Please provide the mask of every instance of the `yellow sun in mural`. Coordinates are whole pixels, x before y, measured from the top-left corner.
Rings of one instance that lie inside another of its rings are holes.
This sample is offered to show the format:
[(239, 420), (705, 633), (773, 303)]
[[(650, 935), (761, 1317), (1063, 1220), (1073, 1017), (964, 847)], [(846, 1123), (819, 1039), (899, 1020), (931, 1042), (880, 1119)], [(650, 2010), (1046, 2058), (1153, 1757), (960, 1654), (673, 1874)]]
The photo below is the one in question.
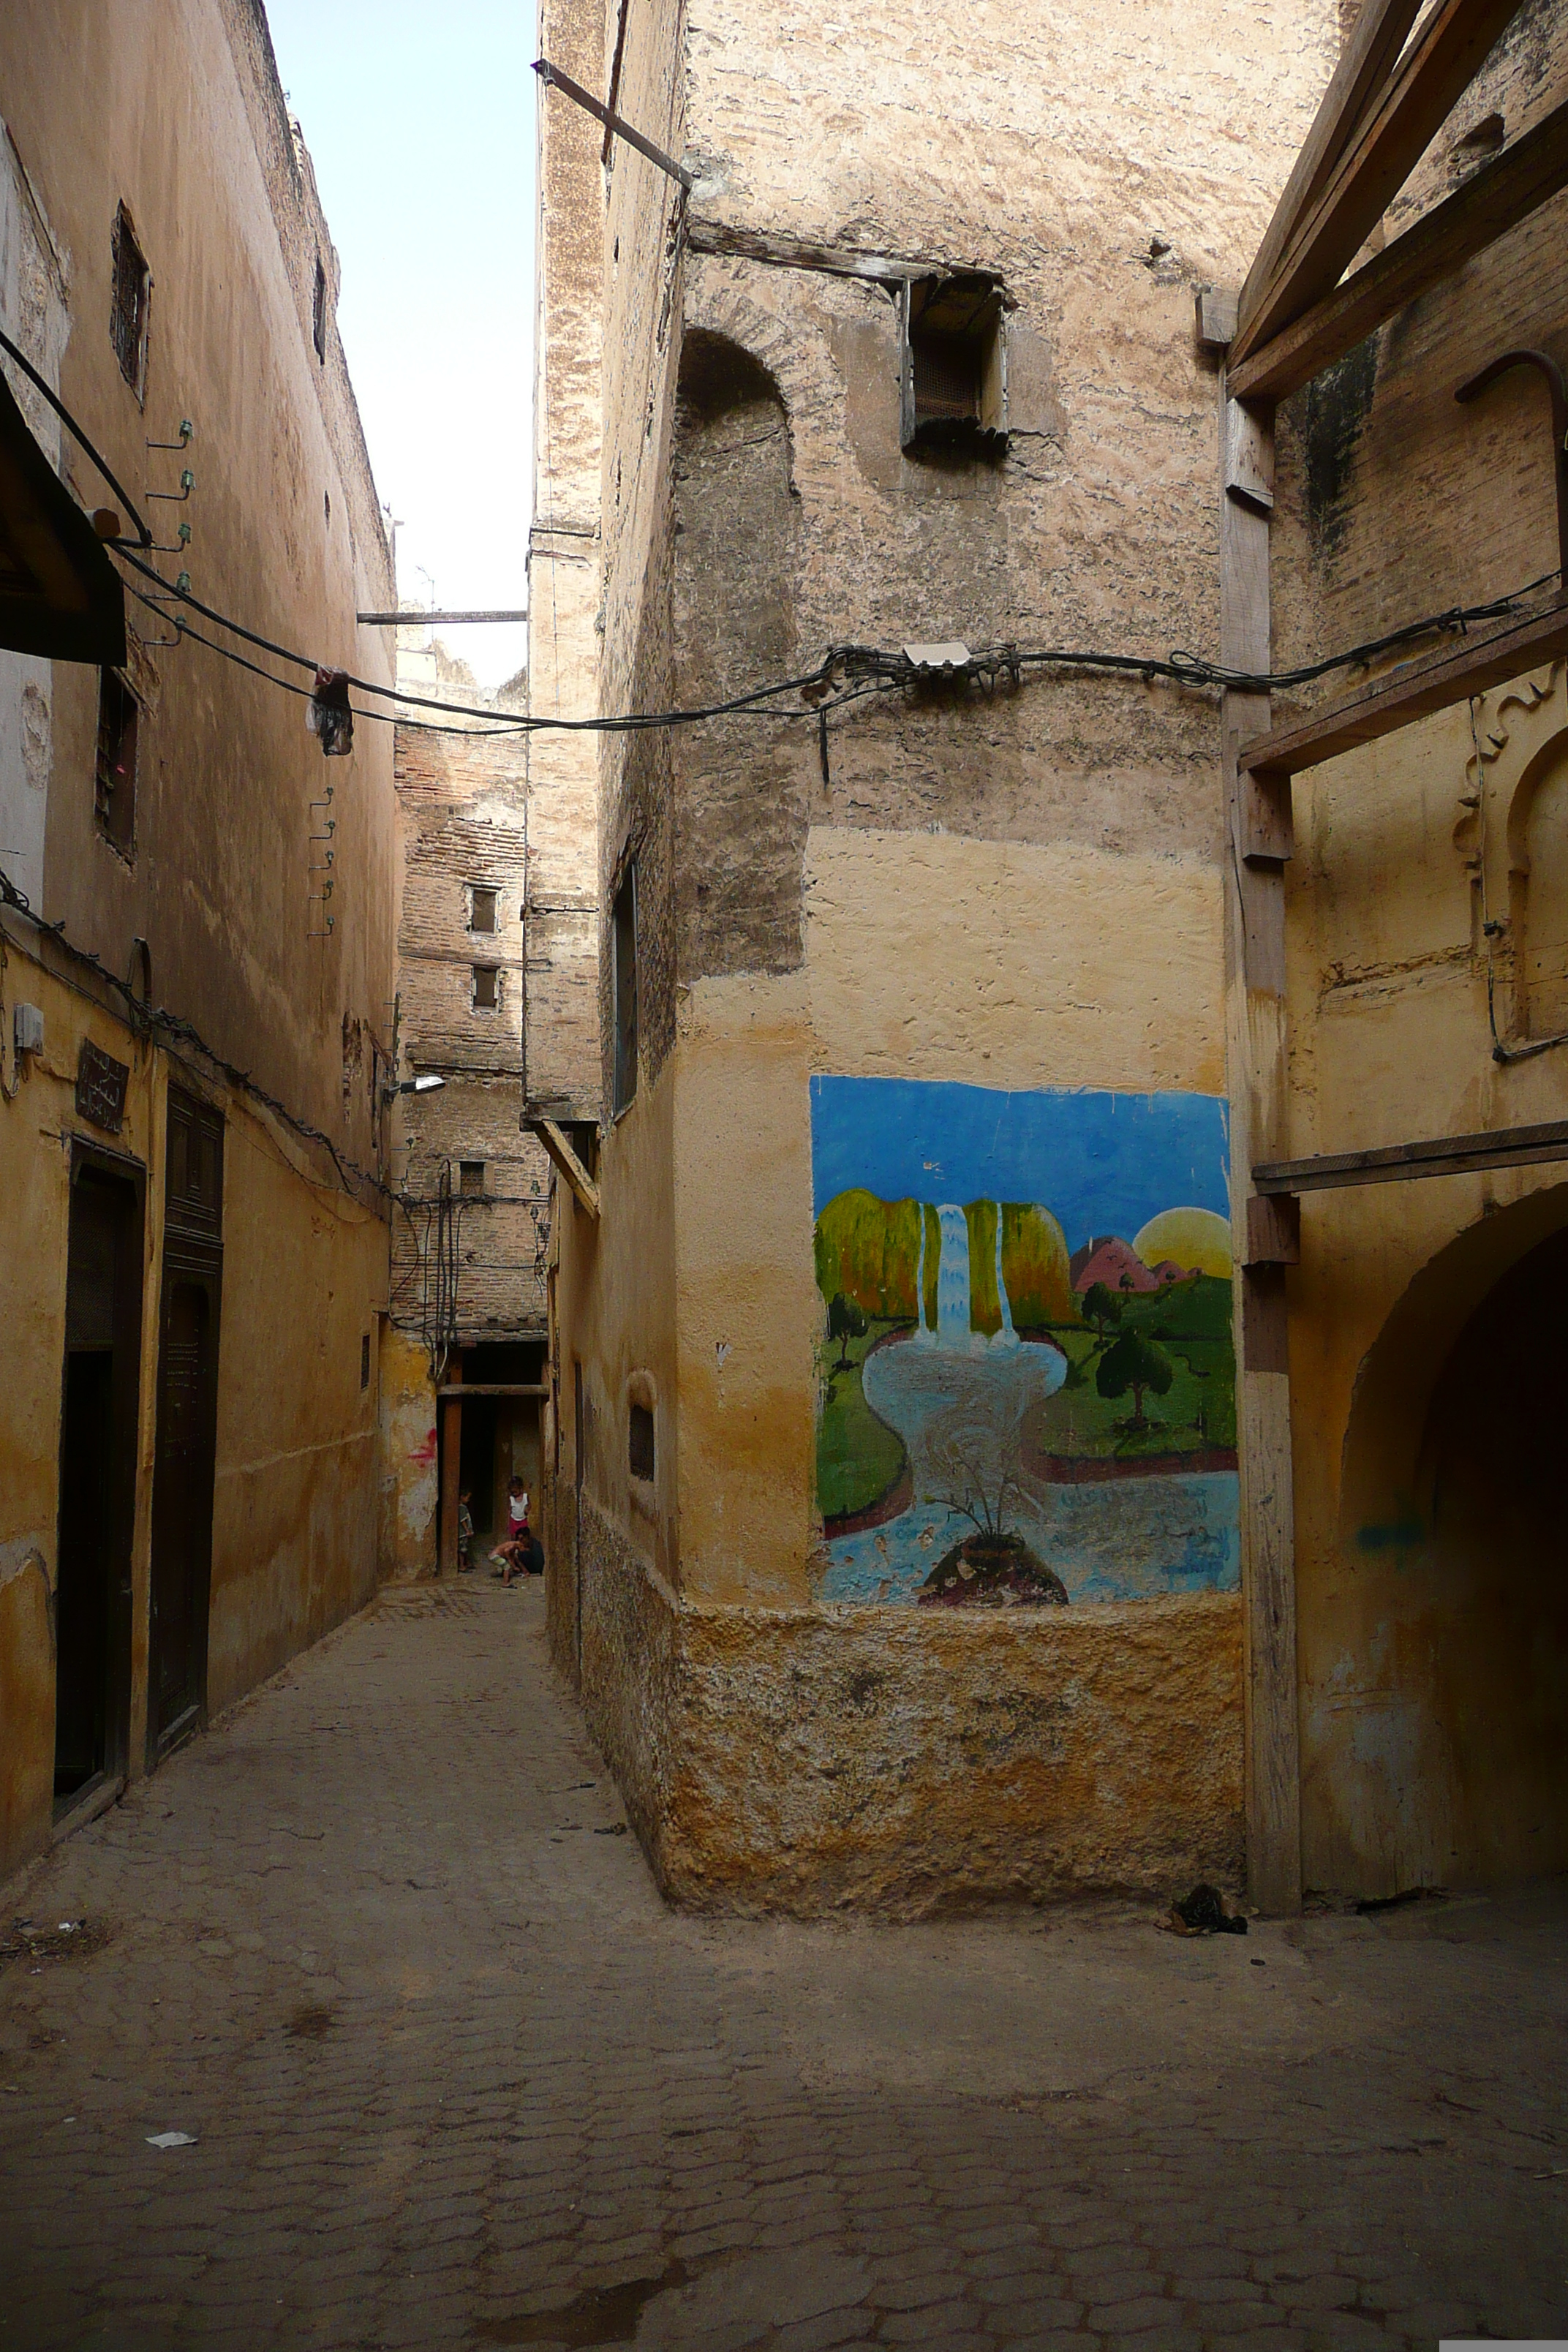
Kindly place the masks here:
[(1137, 1234), (1132, 1245), (1142, 1264), (1152, 1268), (1163, 1262), (1173, 1262), (1186, 1270), (1228, 1279), (1232, 1270), (1230, 1227), (1227, 1221), (1210, 1210), (1194, 1207), (1175, 1207), (1157, 1214)]

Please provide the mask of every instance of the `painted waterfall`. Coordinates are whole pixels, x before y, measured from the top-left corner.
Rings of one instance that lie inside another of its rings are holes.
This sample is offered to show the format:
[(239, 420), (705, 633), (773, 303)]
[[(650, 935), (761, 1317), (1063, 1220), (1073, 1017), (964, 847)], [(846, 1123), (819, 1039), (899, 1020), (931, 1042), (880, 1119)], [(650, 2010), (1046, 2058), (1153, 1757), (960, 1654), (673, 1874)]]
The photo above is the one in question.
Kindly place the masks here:
[(1184, 1093), (1022, 1092), (892, 1079), (822, 1077), (811, 1081), (816, 1265), (823, 1308), (817, 1482), (827, 1557), (823, 1598), (942, 1606), (1059, 1605), (1237, 1586), (1238, 1552), (1226, 1104), (1218, 1097)]

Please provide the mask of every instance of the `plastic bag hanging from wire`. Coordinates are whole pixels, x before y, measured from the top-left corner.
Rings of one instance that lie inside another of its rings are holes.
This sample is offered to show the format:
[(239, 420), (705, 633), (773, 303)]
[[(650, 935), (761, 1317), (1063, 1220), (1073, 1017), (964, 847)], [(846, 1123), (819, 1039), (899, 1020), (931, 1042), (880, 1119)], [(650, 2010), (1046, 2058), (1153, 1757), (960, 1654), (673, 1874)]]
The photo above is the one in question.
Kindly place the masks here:
[(309, 730), (319, 737), (324, 756), (342, 756), (353, 751), (353, 716), (349, 698), (349, 677), (346, 671), (318, 667), (314, 674), (312, 695), (307, 706), (306, 721)]

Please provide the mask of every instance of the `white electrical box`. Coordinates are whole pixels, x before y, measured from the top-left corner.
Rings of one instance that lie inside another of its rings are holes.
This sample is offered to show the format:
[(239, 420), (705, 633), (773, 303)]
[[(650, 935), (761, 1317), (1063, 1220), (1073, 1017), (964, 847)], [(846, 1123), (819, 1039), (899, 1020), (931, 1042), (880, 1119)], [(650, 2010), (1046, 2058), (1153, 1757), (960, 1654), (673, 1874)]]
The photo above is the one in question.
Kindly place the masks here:
[(14, 1045), (16, 1055), (42, 1053), (44, 1045), (44, 1020), (41, 1009), (29, 1003), (18, 1003), (14, 1009)]

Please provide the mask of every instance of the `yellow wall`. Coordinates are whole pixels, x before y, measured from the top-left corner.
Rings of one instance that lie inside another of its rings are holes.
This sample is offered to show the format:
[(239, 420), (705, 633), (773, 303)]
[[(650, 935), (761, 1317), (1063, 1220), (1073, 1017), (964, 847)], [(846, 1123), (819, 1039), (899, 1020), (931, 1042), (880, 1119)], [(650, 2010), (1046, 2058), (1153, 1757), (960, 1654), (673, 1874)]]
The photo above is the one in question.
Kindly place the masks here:
[[(1510, 1550), (1507, 1468), (1498, 1487), (1497, 1544), (1504, 1586), (1459, 1569), (1435, 1541), (1421, 1461), (1431, 1407), (1451, 1353), (1494, 1283), (1568, 1221), (1562, 1168), (1550, 1165), (1311, 1194), (1303, 1200), (1301, 1265), (1289, 1276), (1305, 1874), (1308, 1884), (1378, 1895), (1412, 1885), (1464, 1883), (1568, 1864), (1568, 1812), (1556, 1748), (1502, 1766), (1520, 1715), (1552, 1707), (1568, 1723), (1568, 1669), (1560, 1605), (1528, 1593), (1536, 1563)], [(1568, 747), (1568, 695), (1561, 667), (1485, 697), (1472, 726), (1463, 707), (1321, 769), (1297, 783), (1298, 856), (1290, 886), (1291, 1154), (1342, 1151), (1563, 1118), (1568, 1112), (1568, 1067), (1552, 1052), (1504, 1066), (1491, 1058), (1483, 914), (1508, 915), (1522, 804)], [(1500, 1033), (1515, 1043), (1511, 937), (1491, 944)], [(1496, 1387), (1499, 1366), (1474, 1366), (1479, 1389)], [(1512, 1482), (1526, 1485), (1538, 1465), (1520, 1460)]]
[[(113, 1153), (146, 1172), (137, 1489), (132, 1568), (129, 1777), (138, 1777), (145, 1759), (152, 1490), (155, 1440), (165, 1105), (171, 1076), (225, 1112), (224, 1247), (208, 1684), (208, 1709), (217, 1711), (368, 1598), (377, 1576), (377, 1519), (374, 1454), (377, 1309), (385, 1307), (386, 1228), (380, 1215), (345, 1196), (309, 1149), (200, 1062), (180, 1061), (132, 1037), (93, 980), (16, 919), (5, 917), (0, 1013), (7, 1046), (16, 1003), (36, 1003), (44, 1013), (46, 1050), (16, 1068), (7, 1049), (0, 1063), (10, 1100), (0, 1104), (0, 1186), (28, 1243), (11, 1258), (6, 1306), (7, 1373), (0, 1401), (0, 1876), (47, 1844), (53, 1818), (54, 1664), (50, 1602), (56, 1571), (71, 1139)], [(75, 1111), (75, 1069), (84, 1036), (132, 1068), (124, 1124), (117, 1137), (98, 1130)], [(361, 1339), (373, 1333), (371, 1385), (360, 1389)]]

